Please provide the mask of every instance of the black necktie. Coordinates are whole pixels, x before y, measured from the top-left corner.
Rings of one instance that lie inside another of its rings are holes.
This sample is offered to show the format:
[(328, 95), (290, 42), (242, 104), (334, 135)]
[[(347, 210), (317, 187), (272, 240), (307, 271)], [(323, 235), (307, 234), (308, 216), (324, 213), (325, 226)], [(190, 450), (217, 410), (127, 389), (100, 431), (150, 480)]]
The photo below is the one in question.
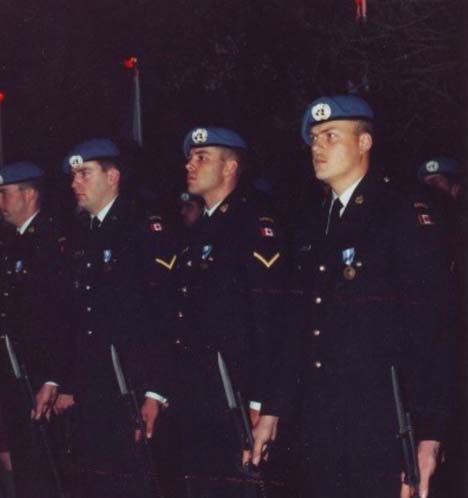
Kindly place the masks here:
[(95, 216), (90, 219), (90, 231), (94, 231), (101, 227), (101, 223), (98, 217), (96, 216)]
[(332, 209), (330, 213), (329, 218), (326, 235), (330, 235), (333, 234), (340, 220), (340, 213), (343, 205), (338, 197), (333, 201)]

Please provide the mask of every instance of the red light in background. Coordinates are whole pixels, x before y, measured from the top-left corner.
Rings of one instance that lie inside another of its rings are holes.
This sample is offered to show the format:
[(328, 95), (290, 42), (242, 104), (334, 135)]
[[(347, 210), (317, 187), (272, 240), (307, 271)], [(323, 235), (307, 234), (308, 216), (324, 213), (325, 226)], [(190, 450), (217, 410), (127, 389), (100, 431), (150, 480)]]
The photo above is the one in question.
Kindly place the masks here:
[(0, 91), (0, 103), (2, 103), (5, 99), (5, 95), (4, 93)]
[(138, 60), (137, 59), (136, 57), (129, 57), (123, 61), (123, 64), (126, 69), (134, 69), (137, 65)]

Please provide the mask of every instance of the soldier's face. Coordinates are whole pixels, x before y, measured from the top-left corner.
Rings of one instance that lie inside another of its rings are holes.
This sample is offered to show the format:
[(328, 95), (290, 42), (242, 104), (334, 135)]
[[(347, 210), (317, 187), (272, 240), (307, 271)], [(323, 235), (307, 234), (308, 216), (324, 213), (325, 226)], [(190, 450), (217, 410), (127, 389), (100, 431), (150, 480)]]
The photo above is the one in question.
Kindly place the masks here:
[(224, 158), (222, 149), (215, 147), (210, 146), (206, 147), (197, 147), (191, 149), (189, 158), (186, 165), (187, 175), (187, 190), (192, 194), (196, 194), (205, 197), (221, 188), (224, 184), (225, 180), (225, 171), (226, 161)]
[(432, 174), (434, 175), (429, 175), (424, 178), (424, 183), (430, 187), (446, 194), (450, 194), (450, 184), (448, 179), (444, 175), (438, 174)]
[(19, 228), (27, 219), (28, 207), (28, 188), (23, 189), (17, 184), (11, 184), (0, 187), (0, 208), (4, 221)]
[(360, 137), (356, 122), (350, 121), (332, 121), (313, 126), (311, 130), (311, 143), (312, 161), (316, 176), (320, 180), (332, 185), (337, 182), (355, 174), (355, 169), (360, 167), (361, 157)]
[(87, 161), (72, 170), (72, 187), (76, 199), (77, 205), (91, 214), (95, 215), (109, 203), (112, 199), (115, 187), (113, 176), (113, 168), (105, 172), (97, 161)]
[(189, 227), (193, 226), (198, 219), (199, 219), (203, 212), (203, 207), (197, 202), (193, 201), (189, 201), (182, 204), (180, 211), (181, 216), (183, 222), (185, 226)]

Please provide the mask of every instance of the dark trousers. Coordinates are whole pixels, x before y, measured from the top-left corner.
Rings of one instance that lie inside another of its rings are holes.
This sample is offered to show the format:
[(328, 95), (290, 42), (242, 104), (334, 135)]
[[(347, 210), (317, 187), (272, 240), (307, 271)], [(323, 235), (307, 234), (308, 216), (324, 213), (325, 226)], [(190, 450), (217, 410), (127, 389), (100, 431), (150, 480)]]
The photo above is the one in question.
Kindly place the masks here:
[(75, 444), (80, 478), (79, 481), (80, 497), (87, 498), (147, 498), (148, 494), (145, 478), (143, 454), (142, 450), (134, 441), (134, 435), (135, 423), (130, 414), (128, 408), (121, 398), (106, 395), (104, 390), (95, 394), (91, 393), (77, 397), (76, 414)]

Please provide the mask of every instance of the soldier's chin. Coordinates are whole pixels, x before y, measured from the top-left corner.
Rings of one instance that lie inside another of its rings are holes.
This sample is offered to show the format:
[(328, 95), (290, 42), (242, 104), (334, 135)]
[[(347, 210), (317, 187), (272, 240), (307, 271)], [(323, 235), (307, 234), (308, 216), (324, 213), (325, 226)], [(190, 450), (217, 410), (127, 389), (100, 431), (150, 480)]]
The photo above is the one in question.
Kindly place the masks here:
[(318, 168), (316, 169), (315, 170), (315, 175), (318, 180), (323, 180), (327, 179), (328, 176), (326, 171), (322, 169)]

